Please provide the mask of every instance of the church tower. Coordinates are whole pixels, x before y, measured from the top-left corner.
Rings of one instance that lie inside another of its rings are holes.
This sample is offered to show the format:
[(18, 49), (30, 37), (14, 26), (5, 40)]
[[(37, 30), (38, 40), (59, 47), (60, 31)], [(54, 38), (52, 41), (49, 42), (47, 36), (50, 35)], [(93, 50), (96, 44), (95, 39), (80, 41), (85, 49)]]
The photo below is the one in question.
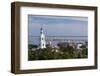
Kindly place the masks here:
[(41, 49), (46, 48), (46, 45), (45, 36), (43, 32), (43, 28), (41, 28), (40, 31), (40, 47)]

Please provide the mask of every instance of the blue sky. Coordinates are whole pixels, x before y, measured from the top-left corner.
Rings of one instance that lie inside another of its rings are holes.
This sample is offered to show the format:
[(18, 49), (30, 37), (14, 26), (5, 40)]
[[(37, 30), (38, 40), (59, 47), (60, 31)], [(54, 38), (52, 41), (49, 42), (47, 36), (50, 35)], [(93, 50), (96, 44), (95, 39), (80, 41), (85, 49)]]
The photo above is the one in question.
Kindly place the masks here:
[(40, 15), (42, 16), (34, 15), (29, 15), (28, 18), (28, 33), (30, 37), (30, 35), (33, 36), (39, 36), (40, 34), (40, 28), (42, 27), (44, 30), (45, 35), (50, 36), (70, 36), (68, 35), (75, 36), (88, 36), (88, 18), (86, 17), (73, 17), (65, 16), (67, 17), (63, 16), (65, 17), (59, 16), (44, 16)]

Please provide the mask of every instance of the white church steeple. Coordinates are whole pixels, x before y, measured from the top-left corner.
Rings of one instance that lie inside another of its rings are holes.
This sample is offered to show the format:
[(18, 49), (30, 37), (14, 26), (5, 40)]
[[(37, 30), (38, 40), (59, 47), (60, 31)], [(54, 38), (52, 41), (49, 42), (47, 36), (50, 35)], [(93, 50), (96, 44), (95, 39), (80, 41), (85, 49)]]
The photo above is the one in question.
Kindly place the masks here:
[(40, 31), (40, 47), (41, 49), (46, 48), (46, 47), (45, 34), (43, 32), (43, 28), (41, 28)]

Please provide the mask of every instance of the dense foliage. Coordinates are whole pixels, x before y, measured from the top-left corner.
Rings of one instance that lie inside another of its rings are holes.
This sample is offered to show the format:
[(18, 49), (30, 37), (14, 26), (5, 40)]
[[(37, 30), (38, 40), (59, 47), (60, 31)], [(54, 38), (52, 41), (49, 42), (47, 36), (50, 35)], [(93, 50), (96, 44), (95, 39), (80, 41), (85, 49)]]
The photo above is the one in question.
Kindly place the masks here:
[(28, 54), (28, 60), (45, 60), (58, 59), (72, 59), (83, 58), (87, 58), (88, 51), (87, 53), (87, 48), (84, 46), (80, 47), (83, 48), (81, 50), (73, 48), (74, 47), (67, 46), (69, 47), (61, 47), (58, 49), (53, 48), (49, 47), (42, 49), (36, 49), (34, 52), (31, 47), (30, 49), (29, 47)]

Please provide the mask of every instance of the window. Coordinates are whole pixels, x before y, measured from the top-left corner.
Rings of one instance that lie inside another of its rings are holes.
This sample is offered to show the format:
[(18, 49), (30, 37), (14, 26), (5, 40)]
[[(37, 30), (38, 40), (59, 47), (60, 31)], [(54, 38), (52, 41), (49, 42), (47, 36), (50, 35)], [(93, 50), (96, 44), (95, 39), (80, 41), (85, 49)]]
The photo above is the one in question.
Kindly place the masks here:
[(44, 47), (44, 44), (43, 45)]

